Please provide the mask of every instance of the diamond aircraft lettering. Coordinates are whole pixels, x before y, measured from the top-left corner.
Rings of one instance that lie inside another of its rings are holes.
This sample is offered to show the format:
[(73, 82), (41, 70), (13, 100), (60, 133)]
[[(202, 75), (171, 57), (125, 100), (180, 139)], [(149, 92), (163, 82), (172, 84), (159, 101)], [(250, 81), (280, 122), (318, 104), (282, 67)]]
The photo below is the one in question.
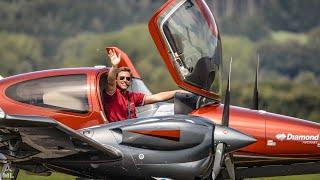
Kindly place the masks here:
[(318, 141), (319, 139), (319, 134), (317, 135), (299, 135), (290, 133), (284, 134), (286, 133), (280, 133), (275, 136), (278, 140), (282, 141), (286, 140), (299, 141)]

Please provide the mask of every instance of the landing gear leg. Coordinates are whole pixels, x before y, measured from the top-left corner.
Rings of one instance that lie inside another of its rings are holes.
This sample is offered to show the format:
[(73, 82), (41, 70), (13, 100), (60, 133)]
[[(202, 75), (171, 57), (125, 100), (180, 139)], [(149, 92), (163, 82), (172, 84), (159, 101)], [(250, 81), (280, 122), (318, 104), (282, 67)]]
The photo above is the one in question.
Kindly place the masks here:
[(19, 169), (18, 168), (14, 168), (13, 177), (14, 179), (12, 180), (16, 180), (18, 176), (19, 172)]

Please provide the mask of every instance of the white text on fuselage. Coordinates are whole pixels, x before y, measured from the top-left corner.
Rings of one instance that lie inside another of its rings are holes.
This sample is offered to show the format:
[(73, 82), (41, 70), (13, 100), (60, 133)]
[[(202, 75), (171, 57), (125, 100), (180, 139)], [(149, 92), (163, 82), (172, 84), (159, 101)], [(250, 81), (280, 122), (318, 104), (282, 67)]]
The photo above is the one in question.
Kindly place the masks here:
[(290, 133), (284, 134), (286, 133), (280, 133), (275, 136), (278, 140), (283, 141), (285, 140), (290, 141), (303, 141), (304, 144), (317, 144), (317, 143), (319, 140), (320, 135), (319, 134), (317, 135), (298, 135)]

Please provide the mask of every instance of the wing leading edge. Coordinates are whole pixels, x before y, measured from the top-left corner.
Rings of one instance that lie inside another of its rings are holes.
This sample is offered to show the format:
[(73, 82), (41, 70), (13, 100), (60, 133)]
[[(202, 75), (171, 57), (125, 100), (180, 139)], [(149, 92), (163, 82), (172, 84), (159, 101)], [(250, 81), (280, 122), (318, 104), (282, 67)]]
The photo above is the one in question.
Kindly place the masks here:
[(103, 158), (97, 160), (90, 159), (90, 156), (85, 156), (89, 159), (81, 159), (85, 161), (98, 163), (98, 161), (112, 161), (121, 159), (122, 155), (117, 149), (102, 145), (91, 139), (52, 119), (45, 117), (34, 116), (14, 115), (7, 115), (0, 119), (0, 152), (5, 156), (7, 161), (16, 162), (26, 161), (34, 158), (49, 159), (54, 159), (68, 156), (86, 153), (93, 154), (99, 154), (103, 155)]

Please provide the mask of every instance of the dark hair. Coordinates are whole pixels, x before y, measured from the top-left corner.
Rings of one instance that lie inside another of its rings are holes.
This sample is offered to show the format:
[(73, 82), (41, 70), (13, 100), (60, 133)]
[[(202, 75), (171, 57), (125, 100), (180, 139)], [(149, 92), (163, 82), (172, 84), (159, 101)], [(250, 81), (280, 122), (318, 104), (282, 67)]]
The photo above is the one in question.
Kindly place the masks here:
[(116, 78), (120, 72), (124, 71), (129, 72), (131, 77), (132, 77), (132, 74), (130, 68), (126, 67), (120, 67), (117, 73), (117, 74)]

